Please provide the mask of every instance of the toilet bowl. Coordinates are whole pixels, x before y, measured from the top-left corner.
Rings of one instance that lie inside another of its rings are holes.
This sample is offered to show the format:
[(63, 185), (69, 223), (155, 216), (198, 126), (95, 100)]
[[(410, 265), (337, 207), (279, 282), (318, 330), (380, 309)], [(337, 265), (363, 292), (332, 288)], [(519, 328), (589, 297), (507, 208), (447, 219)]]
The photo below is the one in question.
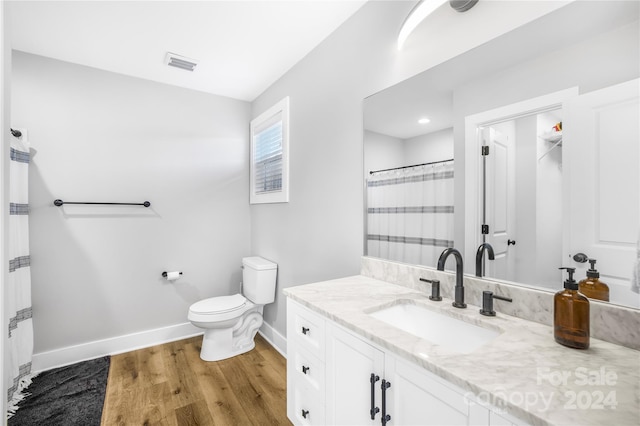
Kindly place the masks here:
[(213, 297), (199, 301), (190, 306), (188, 316), (189, 321), (195, 326), (204, 329), (204, 333), (200, 358), (206, 361), (216, 361), (232, 357), (252, 350), (255, 346), (254, 337), (263, 322), (263, 305), (274, 302), (277, 268), (277, 264), (259, 257), (243, 258), (243, 289), (242, 293), (226, 296)]

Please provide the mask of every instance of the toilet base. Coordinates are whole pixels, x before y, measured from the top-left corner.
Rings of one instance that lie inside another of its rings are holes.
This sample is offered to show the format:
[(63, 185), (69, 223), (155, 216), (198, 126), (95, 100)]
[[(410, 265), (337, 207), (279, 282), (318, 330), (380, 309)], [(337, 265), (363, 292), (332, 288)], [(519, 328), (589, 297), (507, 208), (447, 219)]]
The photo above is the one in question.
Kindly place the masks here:
[(257, 332), (263, 322), (262, 314), (257, 309), (244, 314), (234, 326), (220, 329), (216, 328), (206, 329), (203, 338), (200, 355), (200, 358), (205, 361), (218, 361), (236, 356), (254, 349), (255, 345), (254, 339)]

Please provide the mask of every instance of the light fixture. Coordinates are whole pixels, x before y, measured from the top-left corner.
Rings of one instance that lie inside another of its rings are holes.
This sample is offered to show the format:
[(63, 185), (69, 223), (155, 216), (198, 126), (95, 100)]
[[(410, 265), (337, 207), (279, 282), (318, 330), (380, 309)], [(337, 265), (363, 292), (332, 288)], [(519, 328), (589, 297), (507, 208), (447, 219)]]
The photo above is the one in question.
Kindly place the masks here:
[(168, 52), (166, 56), (165, 61), (166, 65), (172, 66), (178, 68), (190, 71), (194, 71), (195, 68), (198, 63), (197, 60), (192, 59), (169, 52)]
[(426, 124), (430, 122), (430, 119), (429, 119), (425, 117), (418, 120), (419, 125), (420, 124)]
[[(399, 51), (400, 50), (409, 36), (423, 20), (446, 2), (448, 0), (420, 0), (411, 11), (403, 23), (399, 33), (397, 43)], [(449, 0), (450, 6), (455, 10), (459, 12), (465, 12), (474, 6), (478, 0)]]

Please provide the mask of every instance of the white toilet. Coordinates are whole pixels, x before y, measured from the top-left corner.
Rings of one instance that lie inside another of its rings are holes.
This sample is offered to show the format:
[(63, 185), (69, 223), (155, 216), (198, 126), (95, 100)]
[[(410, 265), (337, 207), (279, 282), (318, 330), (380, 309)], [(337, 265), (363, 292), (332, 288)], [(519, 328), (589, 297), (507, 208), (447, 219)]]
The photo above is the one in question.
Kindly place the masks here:
[(199, 301), (190, 306), (188, 316), (189, 321), (197, 327), (205, 329), (200, 356), (204, 361), (216, 361), (232, 357), (252, 350), (255, 346), (254, 337), (263, 322), (262, 314), (264, 305), (274, 302), (275, 295), (277, 268), (276, 264), (260, 257), (248, 257), (242, 259), (243, 269), (243, 277), (242, 294), (215, 297)]

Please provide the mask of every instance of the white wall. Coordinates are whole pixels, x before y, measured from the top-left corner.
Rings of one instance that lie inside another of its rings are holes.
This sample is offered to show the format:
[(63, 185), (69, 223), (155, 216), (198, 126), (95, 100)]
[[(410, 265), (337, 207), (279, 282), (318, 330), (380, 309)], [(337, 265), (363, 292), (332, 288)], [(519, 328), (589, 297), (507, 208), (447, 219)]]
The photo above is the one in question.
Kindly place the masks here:
[(449, 128), (403, 140), (404, 150), (404, 165), (418, 164), (435, 161), (441, 161), (454, 158), (454, 147), (453, 128)]
[(516, 186), (515, 195), (515, 235), (511, 236), (516, 241), (516, 245), (509, 247), (509, 251), (515, 253), (515, 269), (512, 281), (525, 282), (531, 285), (535, 285), (538, 273), (537, 254), (537, 209), (536, 186), (537, 166), (536, 147), (537, 137), (536, 116), (527, 116), (504, 124), (510, 124), (513, 140), (515, 144), (515, 174), (512, 178)]
[(453, 158), (454, 143), (453, 136), (453, 127), (407, 139), (401, 139), (367, 130), (364, 130), (364, 166), (365, 178), (373, 170), (378, 170), (425, 163), (433, 161), (439, 161)]
[[(291, 96), (290, 199), (289, 204), (257, 205), (251, 207), (251, 244), (253, 253), (269, 258), (279, 264), (277, 301), (265, 308), (265, 321), (285, 335), (286, 304), (280, 290), (287, 287), (360, 273), (360, 257), (363, 252), (363, 158), (362, 102), (365, 97), (401, 81), (559, 7), (563, 2), (480, 2), (468, 12), (460, 14), (447, 7), (437, 10), (407, 42), (403, 51), (396, 50), (396, 37), (402, 23), (415, 1), (374, 1), (368, 3), (356, 14), (253, 102), (252, 117), (257, 116), (283, 97)], [(464, 180), (456, 183), (456, 193), (464, 197)]]
[(399, 167), (406, 165), (404, 161), (404, 148), (402, 139), (370, 131), (364, 130), (364, 143), (367, 148), (367, 152), (364, 158), (364, 166), (365, 178), (368, 176), (370, 171)]
[[(536, 246), (537, 250), (536, 254), (538, 285), (554, 289), (559, 288), (559, 284), (562, 280), (562, 271), (550, 268), (549, 265), (564, 266), (568, 259), (563, 258), (562, 236), (563, 232), (563, 198), (562, 147), (556, 147), (553, 151), (547, 152), (553, 144), (545, 141), (538, 137), (535, 142), (537, 150), (536, 159), (547, 153), (542, 159), (537, 161), (536, 186)], [(541, 135), (551, 130), (555, 124), (561, 121), (561, 112), (541, 114), (537, 115), (537, 124), (536, 135)]]
[[(120, 75), (15, 51), (13, 62), (12, 124), (28, 130), (33, 153), (30, 177), (33, 314), (36, 353), (188, 322), (188, 305), (202, 298), (233, 293), (239, 289), (241, 258), (250, 254), (250, 239), (248, 195), (248, 127), (250, 111), (249, 103)], [(53, 206), (54, 198), (68, 201), (151, 202), (151, 208), (114, 206)], [(182, 270), (185, 277), (170, 284), (160, 277), (165, 270)]]

